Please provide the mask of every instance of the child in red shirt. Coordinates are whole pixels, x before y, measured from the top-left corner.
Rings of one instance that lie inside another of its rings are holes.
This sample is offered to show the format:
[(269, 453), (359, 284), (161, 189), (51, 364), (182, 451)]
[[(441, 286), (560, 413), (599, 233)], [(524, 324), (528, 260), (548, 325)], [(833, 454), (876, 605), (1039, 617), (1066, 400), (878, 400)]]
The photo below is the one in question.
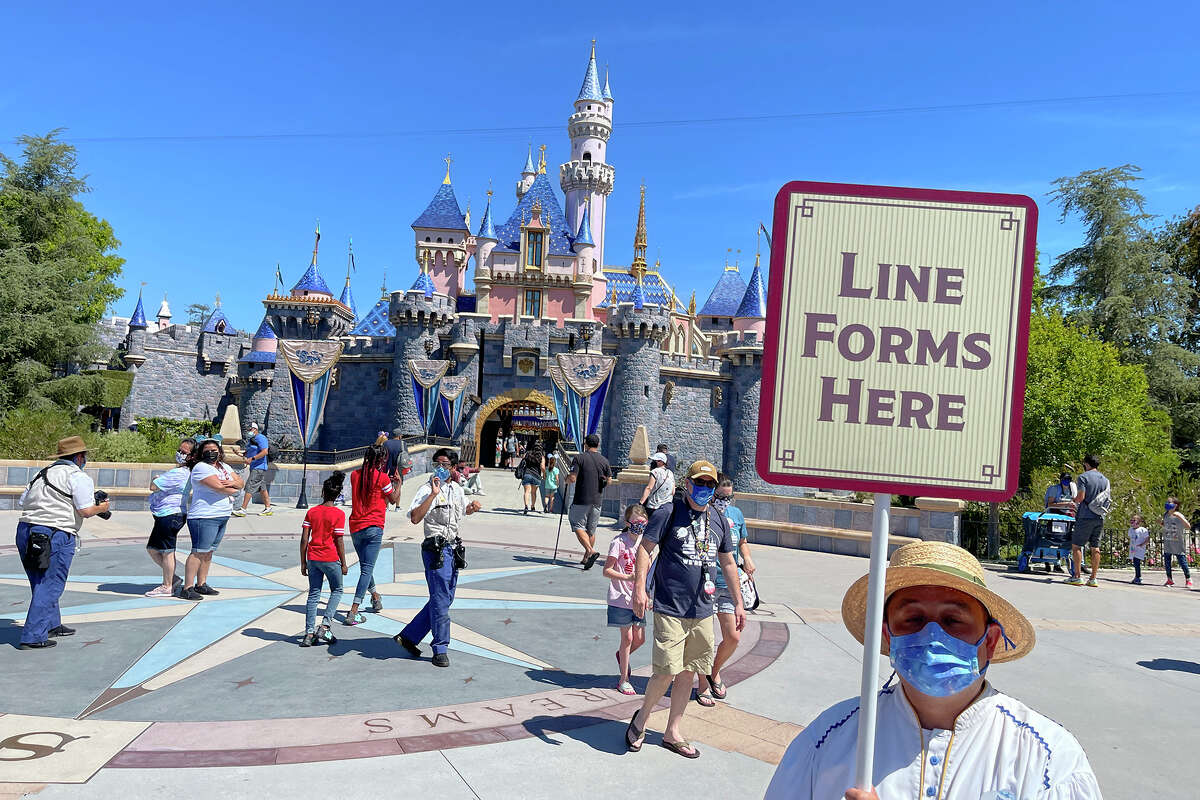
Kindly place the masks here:
[[(335, 644), (337, 639), (331, 633), (333, 618), (342, 596), (342, 578), (348, 571), (343, 539), (346, 527), (344, 512), (334, 505), (344, 486), (344, 473), (336, 471), (322, 484), (323, 503), (308, 510), (303, 523), (300, 551), (302, 575), (309, 576), (309, 591), (306, 609), (306, 632), (299, 646), (308, 647), (318, 643)], [(329, 582), (330, 594), (322, 625), (317, 629), (316, 616), (323, 584), (325, 579)]]

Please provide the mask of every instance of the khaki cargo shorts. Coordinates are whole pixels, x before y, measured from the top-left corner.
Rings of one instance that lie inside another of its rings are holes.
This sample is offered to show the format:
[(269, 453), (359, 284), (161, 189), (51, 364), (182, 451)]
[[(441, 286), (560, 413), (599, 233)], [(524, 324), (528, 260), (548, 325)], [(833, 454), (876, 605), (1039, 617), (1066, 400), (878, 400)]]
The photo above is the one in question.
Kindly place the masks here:
[(706, 675), (712, 671), (715, 642), (715, 637), (712, 616), (700, 619), (679, 618), (654, 612), (654, 641), (652, 659), (652, 670), (654, 675), (676, 675), (685, 671)]

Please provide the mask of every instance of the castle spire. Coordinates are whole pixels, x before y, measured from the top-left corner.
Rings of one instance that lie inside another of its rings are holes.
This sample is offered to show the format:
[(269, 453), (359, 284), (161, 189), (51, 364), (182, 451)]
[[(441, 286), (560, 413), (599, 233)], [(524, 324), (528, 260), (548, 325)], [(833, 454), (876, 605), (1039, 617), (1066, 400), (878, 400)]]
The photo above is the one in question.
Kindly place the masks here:
[(452, 162), (451, 154), (450, 156), (449, 152), (446, 157), (443, 159), (446, 163), (446, 173), (444, 178), (442, 182), (445, 186), (451, 184), (450, 170), (450, 166)]
[(356, 266), (352, 246), (352, 238), (350, 238), (348, 245), (348, 258), (346, 278), (344, 288), (339, 299), (342, 304), (349, 308), (356, 324), (358, 320), (358, 316), (356, 307), (351, 290), (351, 272), (356, 270)]
[(311, 266), (316, 266), (318, 262), (318, 252), (320, 236), (321, 236), (319, 226), (319, 217), (316, 222), (314, 247), (312, 255)]
[(610, 88), (609, 77), (609, 71), (608, 64), (606, 64), (605, 71), (605, 77), (602, 92), (602, 97), (605, 101), (612, 102), (614, 99)]
[(647, 270), (646, 252), (647, 248), (647, 239), (645, 215), (645, 186), (643, 182), (640, 191), (640, 199), (634, 247), (634, 257), (629, 271), (640, 283)]
[(598, 77), (595, 55), (595, 39), (592, 39), (591, 51), (583, 83), (576, 101), (602, 101), (603, 99)]
[(540, 157), (537, 169), (537, 174), (546, 174), (546, 158), (545, 153), (547, 145), (543, 144), (539, 146), (540, 153)]
[(144, 329), (148, 328), (148, 326), (144, 311), (142, 296), (142, 291), (140, 288), (137, 303), (127, 327), (132, 329), (137, 328)]
[(497, 240), (494, 224), (490, 210), (490, 204), (493, 193), (490, 187), (487, 192), (487, 201), (483, 217), (476, 238)]
[(532, 143), (530, 142), (528, 147), (527, 158), (525, 165), (522, 171), (522, 175), (534, 175), (536, 172), (532, 159)]

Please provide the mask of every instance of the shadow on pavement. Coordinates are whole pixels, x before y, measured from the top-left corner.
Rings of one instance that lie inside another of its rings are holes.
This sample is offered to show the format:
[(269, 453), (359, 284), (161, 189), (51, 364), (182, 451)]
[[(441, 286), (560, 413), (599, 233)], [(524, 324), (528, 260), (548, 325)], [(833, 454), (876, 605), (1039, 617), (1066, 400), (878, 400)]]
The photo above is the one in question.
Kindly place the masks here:
[(523, 726), (532, 734), (545, 743), (557, 746), (561, 744), (547, 735), (553, 733), (563, 735), (589, 746), (595, 750), (615, 755), (626, 753), (626, 748), (621, 739), (627, 723), (617, 722), (603, 718), (577, 714), (557, 717), (541, 716), (532, 718), (524, 722)]
[(158, 582), (151, 582), (146, 584), (122, 583), (101, 583), (97, 585), (97, 591), (102, 592), (108, 592), (141, 596), (146, 592), (158, 586)]
[(19, 646), (22, 626), (17, 624), (15, 620), (5, 619), (0, 621), (0, 645), (11, 645), (14, 649)]
[(1187, 673), (1200, 675), (1200, 663), (1169, 658), (1157, 658), (1152, 660), (1145, 660), (1136, 662), (1138, 665), (1148, 669), (1159, 671), (1177, 671)]

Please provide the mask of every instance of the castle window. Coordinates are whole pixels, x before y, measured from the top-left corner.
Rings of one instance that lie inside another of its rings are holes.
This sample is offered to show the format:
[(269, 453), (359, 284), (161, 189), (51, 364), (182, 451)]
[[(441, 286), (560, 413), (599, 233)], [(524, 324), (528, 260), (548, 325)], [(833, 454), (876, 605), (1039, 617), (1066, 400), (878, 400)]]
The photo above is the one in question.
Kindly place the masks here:
[(524, 297), (524, 316), (540, 318), (541, 314), (541, 290), (526, 290)]
[(424, 241), (427, 242), (427, 243), (431, 241), (431, 237), (427, 236)]
[(541, 268), (543, 261), (543, 255), (544, 233), (537, 231), (530, 231), (527, 235), (527, 239), (526, 258), (525, 263), (527, 267)]
[(442, 241), (442, 237), (437, 237), (436, 241), (439, 243), (443, 242)]
[(591, 161), (592, 157), (590, 152), (585, 152), (583, 155), (583, 160), (586, 161)]

